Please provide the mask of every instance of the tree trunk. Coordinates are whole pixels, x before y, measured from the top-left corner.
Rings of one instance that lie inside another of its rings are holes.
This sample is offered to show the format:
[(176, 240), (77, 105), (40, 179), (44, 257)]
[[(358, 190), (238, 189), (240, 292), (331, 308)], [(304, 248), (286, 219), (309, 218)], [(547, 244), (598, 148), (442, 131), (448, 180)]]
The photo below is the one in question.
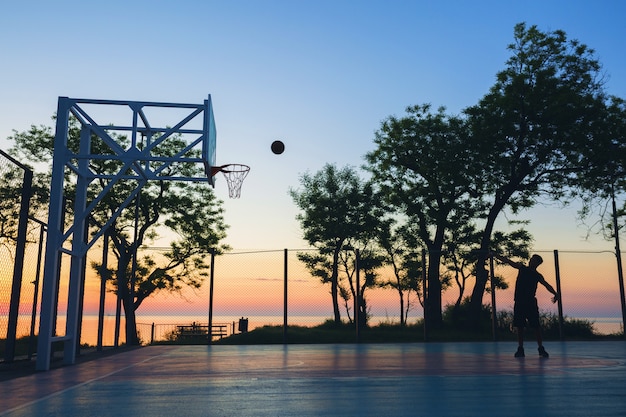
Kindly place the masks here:
[(128, 254), (128, 251), (120, 251), (121, 254), (118, 260), (117, 277), (117, 288), (120, 299), (121, 298), (124, 309), (125, 316), (126, 344), (128, 345), (135, 346), (140, 344), (136, 328), (135, 303), (131, 295), (132, 293), (130, 287), (131, 283), (128, 274), (127, 276), (128, 267), (131, 258)]
[(368, 322), (367, 311), (367, 302), (364, 296), (363, 289), (361, 293), (359, 296), (359, 308), (358, 315), (359, 313), (358, 323), (360, 328), (362, 329), (366, 327), (367, 327)]
[(426, 305), (425, 304), (427, 326), (432, 329), (440, 328), (443, 322), (442, 311), (442, 289), (440, 277), (440, 265), (445, 232), (445, 227), (441, 225), (445, 222), (440, 222), (436, 229), (434, 239), (428, 248), (429, 252), (427, 270), (427, 283), (428, 287)]
[(134, 303), (126, 297), (123, 302), (125, 314), (126, 344), (130, 346), (136, 346), (140, 345), (140, 341), (137, 332), (136, 319)]
[(498, 215), (503, 209), (506, 203), (513, 193), (509, 192), (504, 194), (505, 197), (497, 198), (489, 212), (484, 230), (481, 239), (481, 243), (477, 259), (476, 268), (476, 281), (471, 296), (469, 308), (469, 321), (471, 326), (476, 330), (480, 328), (480, 322), (483, 296), (485, 291), (487, 282), (489, 278), (489, 273), (485, 266), (489, 254), (493, 229)]
[(404, 293), (398, 284), (398, 289), (400, 304), (400, 323), (401, 327), (407, 326), (406, 325), (405, 313), (404, 306)]
[(427, 326), (432, 329), (441, 327), (442, 321), (442, 290), (439, 272), (439, 266), (441, 254), (441, 250), (435, 250), (430, 252), (429, 257), (429, 264), (427, 269), (428, 289), (428, 297), (426, 305), (427, 314), (426, 314)]
[(332, 279), (331, 288), (331, 293), (332, 297), (333, 307), (334, 320), (336, 324), (340, 324), (341, 322), (341, 318), (340, 311), (339, 307), (338, 284), (336, 277)]
[(341, 316), (339, 306), (339, 299), (338, 268), (339, 252), (335, 251), (333, 255), (333, 269), (331, 279), (331, 293), (333, 305), (334, 320), (336, 324), (341, 324)]

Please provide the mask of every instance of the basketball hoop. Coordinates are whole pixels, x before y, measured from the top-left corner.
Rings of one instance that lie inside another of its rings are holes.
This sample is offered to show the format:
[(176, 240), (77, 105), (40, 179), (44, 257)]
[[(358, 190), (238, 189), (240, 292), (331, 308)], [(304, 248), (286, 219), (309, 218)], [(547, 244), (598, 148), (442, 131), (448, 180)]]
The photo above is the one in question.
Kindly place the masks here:
[(228, 185), (230, 198), (239, 198), (243, 181), (250, 171), (250, 167), (243, 164), (229, 164), (225, 165), (211, 167), (211, 175), (214, 176), (221, 171), (226, 179)]

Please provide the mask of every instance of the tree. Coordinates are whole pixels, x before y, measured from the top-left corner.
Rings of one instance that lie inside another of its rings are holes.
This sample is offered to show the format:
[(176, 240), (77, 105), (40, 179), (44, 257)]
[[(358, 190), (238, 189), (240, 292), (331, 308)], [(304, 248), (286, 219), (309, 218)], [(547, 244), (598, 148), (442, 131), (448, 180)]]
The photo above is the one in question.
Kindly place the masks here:
[(20, 203), (21, 190), (23, 186), (23, 171), (14, 166), (3, 167), (0, 178), (0, 246), (10, 251), (17, 243)]
[[(200, 288), (209, 270), (209, 266), (204, 259), (214, 250), (219, 251), (227, 248), (219, 245), (219, 240), (225, 237), (225, 225), (220, 221), (222, 211), (212, 190), (205, 185), (184, 183), (170, 183), (159, 181), (149, 186), (146, 192), (142, 192), (139, 205), (138, 230), (136, 237), (129, 230), (135, 219), (129, 218), (131, 211), (121, 219), (115, 222), (110, 231), (112, 249), (117, 261), (117, 266), (111, 275), (113, 288), (122, 300), (126, 317), (126, 327), (127, 343), (138, 342), (132, 335), (137, 335), (135, 313), (144, 300), (161, 291), (179, 292), (185, 287)], [(142, 245), (147, 244), (158, 236), (154, 230), (160, 223), (176, 235), (176, 240), (172, 240), (168, 249), (162, 255), (162, 261), (151, 256), (137, 257), (137, 251)], [(93, 216), (93, 223), (100, 228), (107, 215), (103, 212)], [(92, 265), (100, 272), (102, 265), (96, 262)], [(151, 196), (148, 192), (158, 190), (159, 196)]]
[(390, 117), (384, 121), (375, 138), (376, 149), (366, 155), (366, 169), (370, 171), (384, 201), (411, 221), (420, 240), (426, 247), (428, 254), (427, 276), (428, 286), (428, 299), (425, 308), (426, 321), (431, 328), (439, 326), (442, 322), (442, 283), (440, 279), (440, 264), (447, 231), (454, 216), (471, 217), (480, 208), (481, 200), (471, 198), (474, 175), (476, 154), (472, 148), (467, 146), (467, 128), (463, 119), (445, 114), (445, 109), (441, 108), (433, 114), (429, 105), (407, 107), (407, 115), (402, 118)]
[(478, 248), (478, 232), (474, 221), (460, 222), (456, 218), (454, 222), (456, 226), (450, 228), (446, 235), (446, 240), (445, 249), (443, 255), (444, 277), (447, 277), (449, 281), (455, 282), (458, 288), (458, 295), (454, 304), (453, 319), (456, 319), (456, 314), (460, 309), (461, 303), (464, 297), (467, 280), (472, 276), (477, 257), (476, 252)]
[[(18, 226), (20, 213), (21, 198), (24, 187), (24, 169), (13, 164), (9, 159), (7, 163), (1, 167), (0, 178), (0, 247), (3, 247), (10, 251), (17, 245)], [(38, 214), (43, 210), (45, 204), (47, 204), (47, 188), (42, 185), (44, 182), (40, 173), (33, 176), (31, 187), (31, 194), (29, 197), (29, 217), (33, 217), (38, 218)], [(32, 230), (27, 230), (29, 242)], [(5, 159), (3, 155), (1, 159)]]
[[(370, 183), (363, 181), (352, 167), (339, 168), (331, 164), (326, 164), (321, 170), (313, 175), (306, 173), (300, 177), (301, 189), (289, 189), (294, 202), (302, 212), (297, 216), (304, 234), (304, 239), (317, 249), (317, 254), (299, 253), (298, 257), (307, 267), (313, 276), (320, 278), (322, 283), (331, 285), (330, 293), (332, 298), (334, 321), (339, 324), (341, 320), (339, 305), (340, 295), (346, 300), (357, 292), (353, 281), (349, 281), (349, 288), (342, 287), (340, 271), (344, 273), (345, 279), (351, 279), (354, 268), (354, 256), (350, 254), (357, 248), (365, 248), (376, 232), (379, 226), (379, 222), (383, 215), (383, 211)], [(366, 285), (374, 285), (371, 278), (363, 280)], [(367, 266), (366, 271), (372, 270)], [(361, 302), (366, 305), (363, 298)]]
[[(97, 263), (91, 263), (98, 273), (113, 277), (109, 283), (122, 301), (126, 318), (126, 342), (131, 345), (139, 343), (136, 326), (135, 313), (145, 299), (161, 291), (179, 292), (185, 287), (199, 288), (209, 267), (203, 260), (210, 252), (227, 249), (218, 242), (226, 236), (226, 226), (223, 219), (221, 203), (207, 185), (182, 182), (152, 181), (144, 187), (132, 207), (124, 211), (107, 230), (117, 263), (112, 271), (107, 271)], [(16, 144), (12, 152), (50, 168), (52, 156), (54, 136), (51, 129), (45, 126), (32, 126), (29, 131), (14, 134), (11, 138)], [(122, 181), (117, 183), (99, 204), (90, 212), (89, 224), (93, 234), (101, 229), (136, 184)], [(161, 233), (167, 233), (173, 236), (168, 250), (163, 253), (163, 259), (158, 260), (150, 256), (139, 258), (137, 254), (139, 248), (154, 241)], [(120, 165), (116, 162), (100, 160), (90, 160), (90, 170), (102, 174), (117, 172)], [(77, 150), (80, 139), (80, 130), (75, 120), (71, 119), (67, 146)], [(164, 157), (174, 153), (180, 148), (180, 139), (173, 136), (161, 150)], [(89, 184), (88, 195), (93, 197), (108, 185), (107, 180), (100, 179)], [(94, 153), (106, 154), (110, 151), (95, 139), (92, 144)], [(191, 165), (180, 164), (170, 169), (191, 174), (194, 169)], [(73, 191), (69, 189), (65, 194), (70, 197), (66, 209), (71, 212)], [(123, 144), (127, 143), (126, 137), (116, 136), (117, 140)]]
[[(479, 246), (480, 240), (480, 232), (472, 221), (461, 225), (457, 228), (451, 229), (444, 254), (444, 265), (445, 269), (444, 276), (448, 275), (457, 285), (459, 292), (454, 307), (454, 311), (458, 311), (465, 296), (465, 291), (468, 280), (476, 276), (476, 268), (480, 252)], [(492, 249), (497, 253), (506, 253), (508, 257), (515, 257), (528, 258), (533, 237), (525, 229), (521, 228), (508, 233), (497, 231), (492, 234)], [(494, 287), (498, 289), (505, 289), (509, 286), (495, 276)]]
[(478, 104), (465, 110), (471, 131), (471, 146), (481, 154), (482, 175), (476, 178), (476, 183), (481, 185), (479, 192), (490, 199), (480, 243), (476, 280), (472, 293), (470, 310), (476, 325), (479, 319), (483, 296), (488, 278), (485, 262), (490, 249), (494, 224), (500, 213), (507, 208), (514, 214), (533, 205), (544, 196), (554, 199), (562, 199), (574, 173), (579, 170), (584, 150), (593, 147), (595, 125), (604, 115), (604, 96), (600, 74), (600, 65), (591, 49), (575, 40), (568, 40), (563, 31), (542, 32), (535, 26), (527, 27), (523, 22), (514, 28), (514, 42), (507, 47), (512, 53), (504, 70), (498, 73), (496, 83)]
[(619, 197), (626, 195), (626, 102), (616, 97), (611, 97), (607, 110), (607, 115), (596, 126), (596, 133), (593, 147), (584, 151), (582, 165), (586, 168), (580, 171), (575, 180), (574, 197), (582, 197), (583, 207), (580, 213), (582, 218), (587, 218), (593, 215), (598, 215), (597, 221), (592, 229), (597, 229), (609, 241), (616, 237), (615, 223), (613, 218), (615, 213), (618, 221), (618, 229), (625, 227), (618, 220), (626, 215), (626, 200), (622, 199), (621, 208), (616, 202), (616, 213), (612, 209), (612, 203), (614, 199), (619, 203)]
[(415, 304), (410, 295), (414, 292), (419, 302), (423, 306), (423, 301), (421, 287), (422, 268), (420, 260), (422, 256), (417, 250), (421, 245), (416, 242), (416, 233), (411, 230), (411, 224), (398, 225), (392, 218), (385, 220), (385, 224), (380, 229), (380, 235), (377, 240), (379, 245), (385, 254), (383, 262), (393, 268), (393, 278), (379, 284), (383, 288), (391, 288), (398, 292), (400, 311), (400, 326), (406, 326), (409, 312)]
[[(379, 286), (377, 269), (383, 264), (383, 257), (377, 252), (374, 240), (355, 240), (354, 242), (358, 247), (347, 245), (339, 254), (339, 295), (343, 301), (347, 316), (350, 323), (353, 323), (353, 318), (350, 313), (354, 309), (354, 320), (358, 319), (358, 323), (360, 327), (365, 327), (369, 320), (369, 309), (366, 294), (367, 289)], [(357, 281), (357, 271), (360, 275)]]

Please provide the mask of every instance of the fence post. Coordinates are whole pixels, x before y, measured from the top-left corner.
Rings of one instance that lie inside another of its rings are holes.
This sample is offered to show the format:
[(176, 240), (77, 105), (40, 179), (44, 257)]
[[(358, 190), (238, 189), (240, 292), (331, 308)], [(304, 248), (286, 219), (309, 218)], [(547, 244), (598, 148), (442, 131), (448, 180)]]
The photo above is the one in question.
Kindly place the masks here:
[(20, 207), (15, 257), (8, 323), (5, 356), (5, 362), (11, 362), (14, 360), (17, 328), (23, 271), (24, 257), (26, 246), (28, 222), (28, 216), (32, 187), (33, 171), (24, 167), (20, 163), (20, 167), (24, 169), (23, 182)]
[(115, 319), (114, 342), (114, 346), (115, 348), (119, 347), (120, 332), (121, 320), (121, 306), (122, 302), (121, 298), (119, 294), (119, 288), (116, 294), (117, 298), (116, 299), (116, 312)]
[(215, 256), (215, 250), (213, 249), (211, 250), (210, 273), (210, 288), (209, 301), (208, 324), (208, 342), (211, 343), (212, 341), (213, 311), (213, 304), (214, 282)]
[(103, 344), (104, 310), (105, 310), (106, 283), (108, 276), (108, 267), (109, 233), (108, 231), (104, 233), (103, 242), (102, 264), (101, 269), (100, 294), (98, 316), (97, 350), (102, 352)]
[(41, 270), (43, 259), (43, 243), (45, 236), (45, 223), (33, 218), (33, 220), (40, 224), (38, 252), (34, 285), (33, 301), (31, 311), (31, 321), (28, 354), (28, 358), (30, 361), (35, 351), (35, 347), (36, 341), (35, 337), (37, 313), (38, 297), (40, 284)]
[(554, 250), (555, 274), (556, 286), (556, 290), (559, 295), (557, 301), (559, 324), (559, 337), (561, 341), (564, 340), (563, 327), (563, 313), (561, 291), (560, 266), (558, 254), (558, 250)]
[[(80, 355), (81, 346), (80, 342), (82, 333), (82, 327), (84, 312), (85, 285), (87, 269), (87, 264), (86, 260), (87, 254), (85, 254), (85, 260), (82, 264), (81, 270), (81, 275), (79, 287), (78, 304), (77, 325), (75, 333), (76, 334), (76, 338), (75, 342), (76, 346), (74, 355), (76, 356)], [(85, 222), (84, 242), (87, 246), (89, 238), (89, 215)]]
[(426, 250), (422, 248), (422, 272), (423, 286), (422, 290), (423, 294), (423, 322), (424, 342), (428, 341), (427, 317), (427, 313), (428, 307), (427, 309), (428, 299), (427, 282), (426, 259)]
[(619, 285), (622, 317), (622, 327), (624, 336), (626, 339), (626, 298), (625, 294), (623, 273), (622, 264), (619, 234), (619, 228), (617, 216), (617, 210), (616, 206), (614, 184), (612, 184), (611, 187), (612, 207), (613, 227), (615, 238), (615, 253), (617, 264), (618, 281)]
[(494, 264), (494, 257), (492, 253), (489, 258), (490, 260), (490, 281), (491, 293), (492, 315), (492, 333), (493, 341), (497, 341), (497, 321), (496, 300), (496, 293), (495, 295), (496, 286), (494, 282), (495, 281)]
[(355, 313), (354, 311), (356, 334), (356, 342), (360, 344), (360, 336), (361, 338), (360, 330), (361, 326), (360, 313), (361, 302), (360, 287), (360, 253), (359, 249), (355, 249), (355, 284), (356, 288), (355, 295), (355, 301), (354, 305)]
[[(150, 343), (151, 345), (154, 344), (155, 336), (155, 323), (153, 322), (151, 326), (151, 339)], [(210, 330), (209, 328), (209, 332), (210, 334)]]
[(288, 249), (285, 248), (284, 251), (284, 305), (283, 330), (283, 343), (286, 344), (287, 342), (288, 317)]

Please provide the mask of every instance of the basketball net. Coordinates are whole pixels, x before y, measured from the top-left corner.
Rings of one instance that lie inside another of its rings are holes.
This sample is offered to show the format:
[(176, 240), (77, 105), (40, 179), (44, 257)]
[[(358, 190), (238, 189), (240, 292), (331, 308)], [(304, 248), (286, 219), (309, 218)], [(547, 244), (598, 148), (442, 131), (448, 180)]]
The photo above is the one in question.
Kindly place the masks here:
[(250, 170), (249, 166), (242, 164), (229, 164), (217, 167), (212, 167), (212, 175), (214, 175), (221, 171), (226, 179), (229, 191), (229, 198), (240, 198), (241, 189), (243, 182)]

